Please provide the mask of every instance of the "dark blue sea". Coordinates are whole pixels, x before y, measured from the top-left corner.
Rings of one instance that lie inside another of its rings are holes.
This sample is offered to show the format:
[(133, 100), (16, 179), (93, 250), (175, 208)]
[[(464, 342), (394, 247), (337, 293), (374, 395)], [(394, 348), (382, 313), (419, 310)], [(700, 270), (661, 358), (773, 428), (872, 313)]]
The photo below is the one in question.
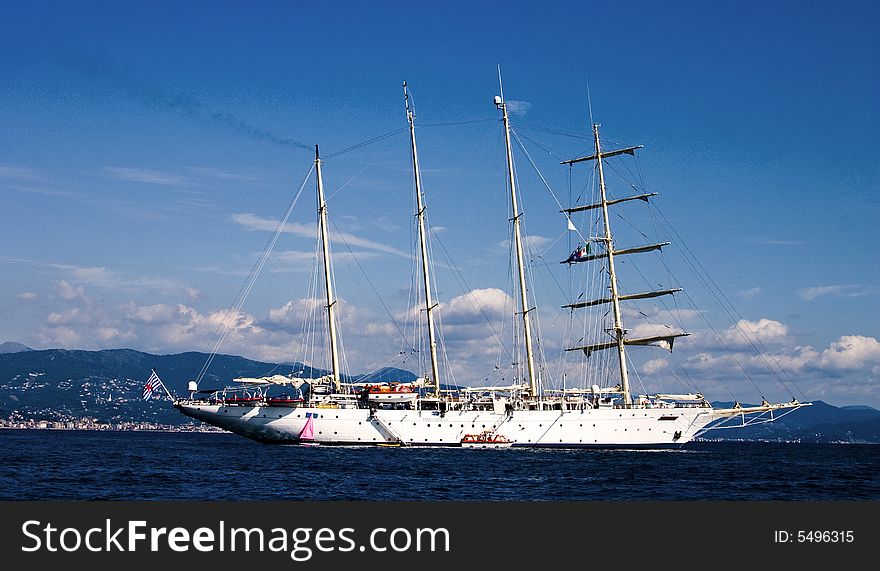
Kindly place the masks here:
[(441, 448), (349, 448), (264, 445), (227, 433), (113, 432), (42, 430), (0, 430), (0, 500), (454, 500), (483, 501), (534, 500), (538, 501), (751, 500), (823, 501), (828, 500), (880, 500), (880, 445), (840, 444), (792, 444), (749, 442), (697, 442), (676, 450), (546, 450), (530, 449), (472, 450)]

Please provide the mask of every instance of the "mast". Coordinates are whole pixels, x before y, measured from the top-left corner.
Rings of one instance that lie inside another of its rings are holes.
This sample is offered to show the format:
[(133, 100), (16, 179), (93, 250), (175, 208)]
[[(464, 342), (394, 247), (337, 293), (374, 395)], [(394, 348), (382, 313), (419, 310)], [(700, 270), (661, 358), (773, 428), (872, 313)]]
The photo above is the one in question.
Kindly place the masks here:
[(637, 200), (646, 202), (658, 193), (648, 193), (608, 200), (603, 167), (603, 159), (624, 154), (634, 155), (635, 151), (643, 147), (638, 146), (603, 152), (600, 143), (598, 124), (593, 124), (595, 154), (568, 160), (560, 161), (564, 166), (591, 160), (597, 161), (601, 194), (601, 200), (596, 203), (568, 208), (561, 211), (567, 214), (601, 208), (604, 222), (604, 237), (596, 239), (605, 243), (605, 252), (566, 260), (560, 263), (575, 263), (607, 258), (611, 296), (568, 304), (562, 306), (573, 309), (612, 303), (614, 322), (612, 340), (566, 348), (565, 351), (583, 351), (588, 358), (595, 351), (616, 349), (618, 353), (622, 391), (626, 405), (632, 404), (632, 396), (630, 391), (625, 350), (625, 345), (644, 346), (655, 346), (665, 348), (671, 352), (675, 339), (690, 335), (685, 332), (674, 332), (638, 338), (628, 338), (623, 325), (620, 307), (620, 301), (646, 299), (678, 293), (682, 288), (676, 288), (625, 294), (619, 293), (614, 261), (617, 256), (662, 250), (670, 242), (663, 242), (615, 250), (611, 230), (608, 210), (610, 206)]
[(426, 232), (425, 225), (425, 207), (421, 186), (421, 181), (414, 125), (414, 110), (410, 107), (406, 81), (403, 85), (406, 110), (409, 127), (417, 208), (416, 215), (418, 223), (418, 229), (425, 296), (425, 305), (430, 351), (432, 380), (434, 389), (434, 396), (440, 397), (440, 382), (433, 312), (436, 305), (432, 300)]
[(604, 227), (604, 239), (606, 246), (614, 322), (614, 335), (618, 353), (621, 384), (625, 404), (630, 405), (632, 401), (629, 386), (628, 372), (625, 349), (625, 331), (623, 325), (620, 307), (620, 296), (618, 292), (614, 261), (613, 239), (610, 226), (606, 190), (603, 167), (603, 156), (601, 152), (599, 134), (599, 124), (593, 124), (593, 130), (598, 169)]
[(335, 318), (335, 306), (336, 302), (333, 292), (331, 264), (330, 259), (327, 223), (327, 208), (324, 193), (321, 167), (322, 163), (319, 157), (318, 146), (315, 145), (315, 158), (317, 185), (317, 197), (319, 220), (319, 226), (322, 245), (326, 300), (328, 315), (328, 328), (330, 340), (330, 354), (333, 384), (335, 392), (340, 392), (340, 373)]
[(509, 120), (506, 103), (503, 98), (503, 86), (500, 95), (495, 98), (495, 104), (502, 112), (505, 135), (509, 187), (511, 200), (512, 216), (519, 282), (521, 309), (522, 314), (528, 377), (530, 390), (532, 397), (537, 397), (537, 384), (535, 371), (530, 319), (530, 309), (528, 303), (524, 261), (521, 232), (521, 215), (518, 210), (517, 197), (514, 175), (510, 136)]

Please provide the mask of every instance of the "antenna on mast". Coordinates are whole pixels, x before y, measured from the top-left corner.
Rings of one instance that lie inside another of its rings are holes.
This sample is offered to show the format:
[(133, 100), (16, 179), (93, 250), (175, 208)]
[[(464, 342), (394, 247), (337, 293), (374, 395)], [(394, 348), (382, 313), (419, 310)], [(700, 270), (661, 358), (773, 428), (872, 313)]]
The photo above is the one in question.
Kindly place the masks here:
[(414, 105), (410, 106), (410, 97), (406, 81), (403, 81), (402, 85), (404, 92), (405, 103), (405, 107), (408, 119), (411, 118), (415, 119), (415, 114)]
[(589, 114), (590, 120), (590, 124), (593, 125), (594, 123), (592, 107), (591, 100), (591, 96), (588, 75), (585, 79), (587, 96)]

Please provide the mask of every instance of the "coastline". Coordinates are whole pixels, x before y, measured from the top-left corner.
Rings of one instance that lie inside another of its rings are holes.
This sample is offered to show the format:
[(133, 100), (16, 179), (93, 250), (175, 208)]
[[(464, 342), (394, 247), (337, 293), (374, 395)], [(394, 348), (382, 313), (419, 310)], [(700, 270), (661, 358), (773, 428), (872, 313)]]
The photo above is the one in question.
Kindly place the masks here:
[(72, 431), (103, 431), (126, 432), (174, 432), (225, 433), (222, 429), (207, 425), (194, 424), (176, 425), (140, 422), (101, 423), (91, 419), (82, 419), (59, 421), (36, 420), (32, 419), (22, 420), (0, 419), (0, 430), (49, 430)]

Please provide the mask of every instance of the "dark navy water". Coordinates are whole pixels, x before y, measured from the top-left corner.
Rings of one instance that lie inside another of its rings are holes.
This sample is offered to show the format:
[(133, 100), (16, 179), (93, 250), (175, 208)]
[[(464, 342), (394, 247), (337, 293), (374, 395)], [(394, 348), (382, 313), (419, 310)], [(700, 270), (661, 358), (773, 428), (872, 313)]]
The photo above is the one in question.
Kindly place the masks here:
[(0, 430), (0, 500), (393, 500), (634, 500), (782, 500), (805, 501), (840, 500), (880, 500), (880, 445), (834, 444), (785, 444), (752, 442), (692, 443), (680, 449), (660, 451), (630, 450), (546, 450), (530, 449), (474, 450), (442, 448), (353, 448), (262, 445), (232, 434), (216, 433), (112, 432), (33, 430)]

